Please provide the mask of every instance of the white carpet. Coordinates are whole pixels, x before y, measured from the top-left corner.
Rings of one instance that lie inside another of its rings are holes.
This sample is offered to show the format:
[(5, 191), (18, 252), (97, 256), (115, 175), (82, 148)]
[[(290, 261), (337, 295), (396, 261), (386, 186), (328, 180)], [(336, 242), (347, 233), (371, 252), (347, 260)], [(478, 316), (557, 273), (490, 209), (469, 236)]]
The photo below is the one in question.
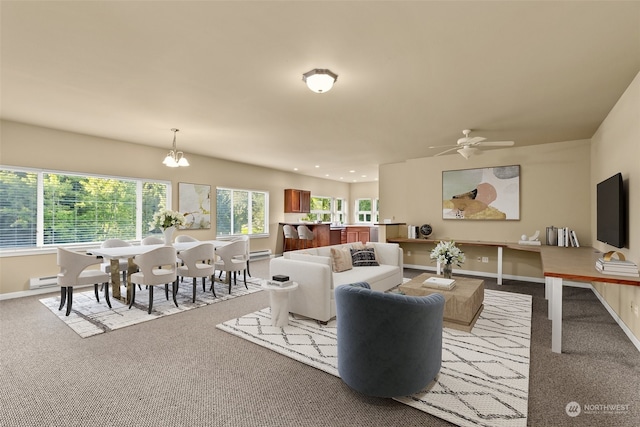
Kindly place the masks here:
[[(65, 316), (66, 306), (59, 312), (60, 295), (39, 300), (60, 319), (83, 338), (92, 336), (166, 316), (178, 313), (260, 291), (260, 279), (247, 278), (247, 290), (241, 276), (233, 287), (230, 295), (228, 284), (215, 282), (216, 298), (210, 290), (210, 280), (207, 279), (205, 286), (206, 292), (202, 290), (201, 279), (198, 279), (195, 304), (192, 298), (192, 278), (187, 278), (180, 284), (176, 298), (179, 307), (175, 306), (171, 293), (172, 289), (169, 285), (169, 301), (165, 297), (164, 287), (155, 287), (154, 292), (154, 300), (151, 314), (148, 313), (148, 303), (149, 297), (148, 290), (144, 288), (136, 290), (135, 304), (129, 309), (127, 305), (111, 297), (112, 310), (107, 306), (103, 292), (99, 292), (100, 302), (96, 301), (95, 295), (92, 286), (90, 291), (79, 292), (76, 290), (73, 295), (72, 311), (69, 316)], [(121, 292), (126, 292), (123, 286)]]
[[(443, 359), (441, 371), (434, 381), (425, 389), (411, 396), (402, 397), (394, 399), (459, 426), (485, 426), (524, 427), (527, 423), (531, 317), (531, 296), (497, 291), (485, 290), (484, 309), (471, 333), (445, 328), (443, 334)], [(270, 326), (270, 309), (267, 308), (217, 325), (218, 328), (338, 377), (337, 363), (336, 322), (332, 321), (325, 326), (309, 319), (299, 320), (290, 317), (289, 325), (282, 328)]]

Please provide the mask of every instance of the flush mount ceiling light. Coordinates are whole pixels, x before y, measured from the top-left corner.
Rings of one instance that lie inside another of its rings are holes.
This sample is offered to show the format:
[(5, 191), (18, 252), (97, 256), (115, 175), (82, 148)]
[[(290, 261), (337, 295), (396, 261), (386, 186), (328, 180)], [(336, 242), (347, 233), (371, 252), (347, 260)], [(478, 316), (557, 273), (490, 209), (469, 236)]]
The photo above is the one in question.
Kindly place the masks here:
[(324, 93), (330, 90), (337, 79), (338, 75), (334, 73), (327, 69), (314, 69), (310, 71), (303, 74), (303, 81), (307, 84), (308, 88), (314, 92), (319, 93)]
[(183, 151), (177, 151), (176, 144), (176, 133), (180, 130), (172, 127), (171, 131), (174, 132), (173, 140), (173, 144), (172, 148), (164, 159), (163, 164), (169, 167), (184, 167), (189, 166), (189, 163), (185, 157)]

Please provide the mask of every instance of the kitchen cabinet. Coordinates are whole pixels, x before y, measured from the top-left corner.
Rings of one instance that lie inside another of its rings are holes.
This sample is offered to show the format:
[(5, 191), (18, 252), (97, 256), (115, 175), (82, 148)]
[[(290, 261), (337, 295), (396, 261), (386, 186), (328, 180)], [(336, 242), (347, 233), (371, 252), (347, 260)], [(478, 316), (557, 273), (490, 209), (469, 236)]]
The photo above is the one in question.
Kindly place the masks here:
[(310, 191), (301, 190), (293, 189), (285, 189), (284, 191), (285, 209), (284, 207), (285, 213), (310, 213)]
[(346, 226), (346, 242), (349, 243), (360, 242), (364, 243), (373, 241), (374, 242), (378, 241), (378, 231), (377, 227), (361, 226)]

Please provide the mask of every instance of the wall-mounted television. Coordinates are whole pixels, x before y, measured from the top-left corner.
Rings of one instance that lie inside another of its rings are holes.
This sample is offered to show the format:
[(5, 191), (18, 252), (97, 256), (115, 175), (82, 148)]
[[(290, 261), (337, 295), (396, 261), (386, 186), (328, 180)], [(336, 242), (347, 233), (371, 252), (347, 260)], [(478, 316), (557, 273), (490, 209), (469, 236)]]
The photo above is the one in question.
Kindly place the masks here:
[(622, 177), (621, 173), (617, 173), (609, 178), (597, 184), (597, 240), (621, 249), (626, 244), (626, 203)]

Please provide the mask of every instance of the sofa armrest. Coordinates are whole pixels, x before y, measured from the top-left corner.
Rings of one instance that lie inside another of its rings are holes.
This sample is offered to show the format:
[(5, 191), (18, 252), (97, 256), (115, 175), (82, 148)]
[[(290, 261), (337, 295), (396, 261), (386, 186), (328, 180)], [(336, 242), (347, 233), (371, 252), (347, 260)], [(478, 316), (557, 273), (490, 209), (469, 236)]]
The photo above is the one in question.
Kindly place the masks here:
[(366, 244), (371, 245), (375, 248), (378, 259), (381, 264), (398, 266), (403, 270), (403, 251), (399, 244), (395, 243), (388, 243), (372, 242)]
[(290, 304), (290, 312), (325, 322), (333, 317), (331, 305), (333, 288), (333, 280), (331, 268), (329, 265), (311, 262), (280, 258), (273, 258), (270, 262), (270, 276), (280, 274), (289, 276), (290, 280), (298, 283), (298, 288), (290, 294), (289, 300)]

